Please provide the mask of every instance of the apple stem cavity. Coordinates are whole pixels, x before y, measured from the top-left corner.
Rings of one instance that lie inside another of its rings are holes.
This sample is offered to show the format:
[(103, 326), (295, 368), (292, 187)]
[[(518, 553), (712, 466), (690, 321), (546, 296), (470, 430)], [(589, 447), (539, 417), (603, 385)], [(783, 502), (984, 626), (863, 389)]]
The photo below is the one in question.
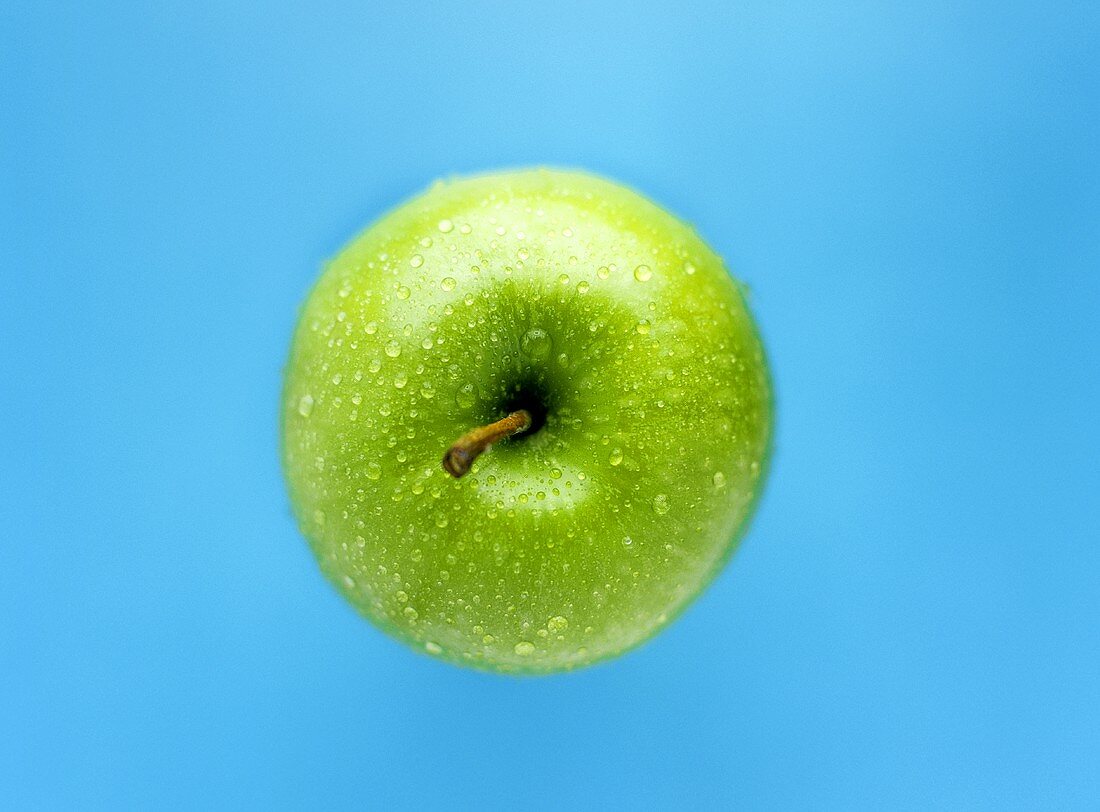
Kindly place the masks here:
[(460, 478), (468, 472), (476, 459), (496, 442), (527, 430), (531, 427), (533, 420), (531, 413), (525, 409), (520, 409), (491, 424), (473, 429), (462, 436), (449, 448), (443, 458), (442, 465), (444, 470), (455, 478)]

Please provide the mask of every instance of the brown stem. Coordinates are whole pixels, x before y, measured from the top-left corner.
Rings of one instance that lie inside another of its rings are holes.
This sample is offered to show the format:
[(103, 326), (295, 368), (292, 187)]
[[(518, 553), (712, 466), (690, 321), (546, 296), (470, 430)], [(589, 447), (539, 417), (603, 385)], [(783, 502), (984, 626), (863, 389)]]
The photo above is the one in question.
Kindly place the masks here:
[(494, 423), (471, 430), (458, 439), (444, 455), (442, 463), (444, 470), (456, 478), (460, 478), (467, 473), (478, 456), (489, 449), (491, 445), (498, 441), (527, 430), (532, 424), (532, 416), (526, 409), (520, 409)]

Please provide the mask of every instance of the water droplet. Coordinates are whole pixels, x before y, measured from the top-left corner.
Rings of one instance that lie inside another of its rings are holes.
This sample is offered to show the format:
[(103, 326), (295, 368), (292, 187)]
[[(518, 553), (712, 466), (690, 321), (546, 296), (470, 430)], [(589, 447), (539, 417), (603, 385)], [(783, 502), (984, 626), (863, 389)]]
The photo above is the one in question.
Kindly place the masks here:
[(314, 400), (312, 396), (308, 394), (304, 394), (299, 400), (297, 410), (300, 415), (307, 418), (311, 415), (314, 405)]
[(565, 630), (568, 626), (568, 619), (561, 615), (550, 618), (547, 624), (547, 628), (550, 633), (557, 634)]
[(652, 269), (647, 265), (642, 264), (636, 267), (633, 274), (635, 279), (640, 282), (647, 282), (652, 276)]
[(320, 526), (324, 526), (326, 521), (326, 515), (324, 511), (320, 509), (316, 509), (313, 514), (313, 517), (316, 524)]
[(521, 641), (515, 644), (514, 649), (515, 654), (522, 656), (530, 656), (535, 650), (534, 644), (528, 641)]
[(558, 278), (559, 283), (563, 285), (568, 285), (570, 281), (569, 274), (561, 273)]
[(670, 508), (668, 498), (668, 496), (664, 494), (657, 494), (654, 498), (652, 503), (654, 511), (659, 515), (664, 515), (668, 513)]
[(590, 284), (587, 280), (583, 280), (577, 283), (576, 289), (579, 294), (585, 294), (590, 290)]
[(715, 487), (720, 489), (725, 487), (726, 483), (726, 478), (723, 472), (718, 471), (713, 474), (712, 480)]
[(433, 655), (438, 655), (442, 653), (442, 647), (438, 644), (432, 641), (425, 642), (425, 650), (429, 653)]
[(470, 408), (475, 404), (478, 398), (478, 390), (475, 384), (471, 383), (466, 383), (459, 388), (455, 397), (456, 404), (461, 408)]
[(373, 321), (369, 321), (365, 326), (365, 331), (367, 335), (372, 335), (376, 332), (378, 327), (377, 322)]
[(608, 266), (600, 266), (597, 270), (597, 276), (601, 279), (608, 279), (610, 272)]
[(438, 230), (443, 233), (448, 233), (452, 231), (454, 227), (454, 225), (452, 221), (448, 219), (441, 219), (438, 224)]
[(403, 611), (403, 615), (411, 622), (415, 622), (419, 616), (417, 610), (412, 607), (406, 607)]
[(406, 385), (408, 380), (408, 376), (403, 370), (395, 374), (393, 383), (396, 389), (403, 389)]
[(683, 269), (687, 275), (693, 275), (697, 270), (695, 265), (690, 261), (685, 261), (683, 265)]
[(407, 603), (408, 599), (408, 595), (404, 590), (400, 590), (395, 593), (395, 597), (399, 603)]
[(441, 288), (445, 291), (449, 292), (454, 290), (457, 284), (456, 280), (452, 277), (448, 276), (441, 280)]
[(343, 575), (342, 581), (345, 587), (349, 589), (353, 589), (356, 585), (356, 581), (352, 577), (348, 575)]
[(386, 355), (392, 358), (398, 357), (401, 353), (401, 348), (399, 342), (396, 340), (390, 340), (386, 345), (384, 350)]
[(377, 358), (373, 358), (368, 365), (368, 371), (373, 374), (378, 372), (381, 368), (381, 361)]
[(630, 547), (633, 545), (633, 541), (631, 537), (627, 536), (622, 539), (622, 545), (626, 547)]
[(381, 466), (376, 462), (371, 461), (365, 466), (365, 474), (369, 480), (375, 481), (379, 480), (381, 475)]
[(422, 560), (423, 554), (421, 548), (414, 548), (410, 553), (410, 559), (414, 562), (418, 562)]
[(401, 300), (406, 300), (410, 297), (411, 293), (410, 289), (406, 286), (403, 285), (398, 287), (397, 292), (397, 297)]
[(559, 479), (563, 476), (561, 469), (557, 468), (553, 468), (550, 472), (550, 478), (555, 480)]
[(419, 254), (414, 254), (411, 258), (409, 264), (414, 268), (418, 268), (422, 266), (424, 262), (423, 256)]
[(637, 323), (636, 330), (639, 334), (644, 335), (648, 334), (650, 332), (651, 324), (648, 319), (643, 319)]
[(435, 392), (433, 384), (429, 381), (423, 381), (421, 388), (421, 396), (426, 399), (434, 398)]
[(620, 448), (613, 448), (609, 456), (609, 461), (612, 466), (618, 466), (622, 462), (624, 457), (623, 452)]
[(552, 340), (549, 334), (544, 330), (540, 328), (533, 328), (525, 333), (521, 340), (521, 348), (524, 354), (531, 358), (536, 360), (545, 358), (550, 354), (552, 347)]

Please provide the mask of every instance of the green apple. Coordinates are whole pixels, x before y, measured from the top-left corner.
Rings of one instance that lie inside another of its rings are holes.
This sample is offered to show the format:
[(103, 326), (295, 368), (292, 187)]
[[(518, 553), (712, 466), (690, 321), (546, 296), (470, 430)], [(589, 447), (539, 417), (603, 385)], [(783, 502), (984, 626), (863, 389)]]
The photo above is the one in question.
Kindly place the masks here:
[(455, 663), (504, 672), (543, 673), (585, 666), (635, 647), (667, 624), (709, 583), (731, 554), (763, 484), (772, 414), (768, 371), (759, 338), (741, 290), (716, 255), (691, 228), (629, 189), (583, 173), (537, 170), (485, 175), (438, 184), (368, 228), (328, 264), (303, 308), (291, 349), (282, 402), (283, 461), (295, 515), (325, 574), (355, 607), (383, 630), (424, 652)]

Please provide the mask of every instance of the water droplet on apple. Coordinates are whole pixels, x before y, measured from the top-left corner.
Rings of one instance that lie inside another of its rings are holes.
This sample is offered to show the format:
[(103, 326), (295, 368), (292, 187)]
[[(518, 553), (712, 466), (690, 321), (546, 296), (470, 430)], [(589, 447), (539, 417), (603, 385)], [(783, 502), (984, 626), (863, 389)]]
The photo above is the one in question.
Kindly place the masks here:
[(457, 284), (456, 280), (452, 277), (449, 276), (442, 279), (440, 284), (442, 289), (447, 292), (453, 291)]
[(396, 340), (390, 340), (385, 346), (385, 354), (393, 359), (401, 355), (401, 348), (399, 342)]
[(534, 644), (528, 641), (521, 641), (515, 644), (514, 649), (515, 654), (522, 656), (530, 656), (535, 650)]
[(565, 630), (568, 626), (568, 619), (560, 615), (550, 618), (547, 624), (547, 628), (550, 633), (557, 634)]
[(668, 496), (664, 494), (657, 494), (653, 500), (653, 510), (659, 515), (666, 515), (669, 511), (669, 505)]
[(652, 276), (652, 269), (647, 265), (642, 264), (636, 267), (633, 274), (635, 279), (640, 282), (647, 282)]
[(639, 334), (644, 335), (648, 334), (650, 332), (651, 324), (648, 319), (643, 319), (637, 323), (636, 330)]
[(316, 509), (313, 514), (313, 517), (316, 524), (320, 526), (324, 526), (326, 521), (326, 515), (324, 511), (319, 509)]
[(452, 221), (448, 219), (441, 219), (438, 224), (438, 230), (445, 234), (453, 231), (454, 225)]
[(423, 554), (421, 548), (414, 548), (410, 553), (410, 559), (414, 562), (418, 562), (422, 560)]
[(552, 340), (549, 334), (544, 330), (540, 328), (533, 328), (525, 333), (521, 340), (521, 348), (524, 354), (533, 359), (537, 360), (545, 358), (549, 355), (552, 348)]
[(402, 300), (406, 300), (410, 297), (411, 293), (410, 289), (406, 286), (403, 285), (398, 287), (397, 292), (397, 297)]
[(712, 480), (715, 487), (719, 489), (724, 488), (726, 484), (726, 478), (723, 472), (718, 471), (713, 474)]
[(378, 326), (376, 321), (369, 321), (365, 326), (365, 333), (369, 335), (373, 335), (377, 330)]
[(561, 469), (557, 468), (552, 468), (550, 472), (550, 478), (555, 480), (559, 479), (563, 476)]
[(424, 381), (422, 384), (420, 393), (423, 398), (430, 399), (434, 397), (435, 393), (433, 384), (429, 381)]
[(297, 410), (300, 415), (307, 418), (311, 415), (314, 405), (314, 400), (312, 396), (308, 394), (304, 394), (299, 400)]
[(587, 280), (583, 280), (577, 283), (576, 289), (579, 294), (585, 294), (590, 290), (590, 284)]
[(471, 383), (466, 383), (457, 390), (455, 398), (456, 403), (459, 407), (464, 409), (472, 407), (476, 402), (478, 398), (478, 390), (475, 384)]
[(376, 462), (371, 461), (365, 466), (365, 474), (369, 480), (375, 481), (379, 480), (381, 475), (381, 466)]
[(407, 385), (408, 377), (404, 371), (400, 371), (395, 374), (393, 383), (396, 389), (401, 389)]
[(419, 254), (414, 254), (411, 258), (409, 263), (412, 268), (418, 268), (422, 266), (424, 262), (423, 256)]
[(631, 537), (625, 536), (622, 540), (622, 544), (626, 547), (630, 547), (633, 545), (633, 541)]
[(615, 448), (610, 452), (609, 459), (609, 463), (613, 466), (618, 466), (622, 462), (624, 457), (623, 452), (620, 448)]
[(432, 641), (427, 641), (425, 644), (425, 650), (430, 654), (434, 655), (438, 655), (442, 653), (442, 647), (438, 644)]
[(606, 266), (601, 266), (597, 268), (597, 276), (601, 279), (607, 279), (610, 274), (610, 269)]
[(342, 579), (344, 586), (349, 589), (354, 589), (356, 586), (356, 581), (352, 577), (348, 575), (344, 575)]
[(406, 607), (403, 611), (403, 615), (411, 622), (415, 623), (419, 616), (418, 612), (415, 608), (411, 607)]
[(395, 597), (399, 603), (407, 603), (408, 599), (408, 595), (404, 590), (400, 590), (395, 593)]
[(687, 275), (693, 275), (696, 271), (696, 266), (690, 261), (685, 261), (683, 264), (683, 269)]

